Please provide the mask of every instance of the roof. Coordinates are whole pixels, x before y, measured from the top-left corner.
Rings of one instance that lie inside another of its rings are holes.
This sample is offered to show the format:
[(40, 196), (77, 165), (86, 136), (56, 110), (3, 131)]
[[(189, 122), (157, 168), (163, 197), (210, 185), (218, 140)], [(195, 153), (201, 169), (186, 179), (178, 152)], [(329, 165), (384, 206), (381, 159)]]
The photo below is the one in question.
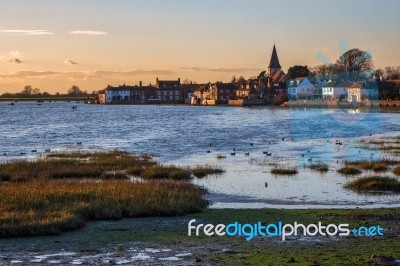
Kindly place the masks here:
[(276, 50), (275, 44), (274, 44), (272, 53), (269, 66), (267, 67), (270, 68), (282, 68), (279, 62), (278, 56)]
[(231, 83), (226, 83), (219, 82), (215, 83), (216, 88), (218, 89), (231, 90), (235, 90), (237, 89), (235, 85)]
[(336, 88), (336, 87), (340, 88), (349, 87), (353, 84), (352, 82), (340, 81), (333, 81), (329, 82), (322, 87), (331, 87)]
[(176, 80), (158, 80), (158, 78), (157, 77), (156, 86), (156, 87), (160, 88), (167, 87), (176, 87), (181, 86), (180, 79)]
[(271, 82), (285, 82), (286, 78), (286, 74), (281, 70), (279, 70), (275, 72), (271, 78)]
[(155, 89), (154, 87), (148, 86), (136, 86), (138, 85), (132, 86), (121, 85), (117, 87), (109, 86), (103, 91), (107, 90), (110, 91), (142, 91), (150, 89)]
[[(301, 77), (297, 78), (293, 80), (289, 80), (288, 82), (288, 86), (291, 87), (297, 87), (307, 78), (305, 77)], [(312, 84), (311, 81), (310, 83)]]

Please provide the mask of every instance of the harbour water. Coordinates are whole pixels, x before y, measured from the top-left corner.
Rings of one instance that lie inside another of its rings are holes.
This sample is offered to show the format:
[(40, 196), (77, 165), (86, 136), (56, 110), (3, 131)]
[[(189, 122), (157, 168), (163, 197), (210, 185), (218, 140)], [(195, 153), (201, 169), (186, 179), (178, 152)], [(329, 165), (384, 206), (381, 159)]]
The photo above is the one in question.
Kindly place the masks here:
[[(76, 103), (64, 103), (46, 102), (39, 105), (35, 102), (19, 102), (12, 105), (6, 102), (0, 102), (0, 161), (24, 160), (32, 160), (48, 152), (76, 150), (118, 149), (136, 153), (147, 153), (155, 155), (160, 162), (187, 165), (208, 164), (221, 166), (226, 171), (221, 175), (194, 180), (194, 182), (207, 188), (211, 206), (215, 208), (228, 207), (248, 207), (304, 208), (309, 207), (325, 208), (344, 207), (389, 207), (400, 206), (400, 196), (391, 194), (381, 195), (359, 195), (343, 188), (343, 184), (354, 177), (345, 177), (336, 172), (342, 165), (343, 161), (361, 159), (372, 160), (390, 156), (375, 150), (365, 150), (358, 140), (397, 135), (400, 131), (399, 113), (359, 112), (355, 110), (325, 109), (302, 109), (261, 107), (256, 108), (183, 106), (154, 106), (78, 105), (76, 109), (71, 108)], [(292, 176), (274, 176), (269, 171), (277, 165), (297, 167), (299, 173)], [(310, 162), (323, 162), (329, 166), (329, 171), (323, 174), (308, 169)], [(265, 156), (264, 151), (272, 152), (272, 156)], [(343, 145), (335, 145), (336, 140), (342, 141)], [(217, 155), (225, 156), (225, 159), (216, 159)], [(373, 174), (365, 171), (364, 175)], [(235, 148), (235, 156), (231, 154)]]

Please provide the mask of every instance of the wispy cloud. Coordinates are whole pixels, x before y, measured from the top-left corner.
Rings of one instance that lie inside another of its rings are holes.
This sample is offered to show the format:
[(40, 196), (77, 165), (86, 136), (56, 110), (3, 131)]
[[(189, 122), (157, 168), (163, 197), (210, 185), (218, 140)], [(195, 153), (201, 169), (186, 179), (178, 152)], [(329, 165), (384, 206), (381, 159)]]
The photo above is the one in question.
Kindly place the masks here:
[(21, 60), (17, 58), (9, 58), (11, 59), (6, 59), (7, 62), (12, 63), (20, 64), (23, 63), (22, 60)]
[(6, 62), (11, 63), (20, 64), (24, 62), (21, 60), (23, 57), (19, 51), (11, 51), (9, 54), (9, 56), (0, 56), (1, 60)]
[(202, 71), (209, 72), (246, 72), (261, 71), (261, 69), (257, 68), (231, 68), (213, 67), (181, 67), (182, 70)]
[(74, 31), (70, 31), (69, 33), (75, 35), (98, 35), (96, 36), (102, 35), (106, 35), (107, 33), (108, 32), (100, 31), (84, 30), (78, 30)]
[(78, 62), (71, 60), (66, 60), (65, 59), (64, 64), (69, 65), (75, 65), (80, 64)]
[(11, 35), (50, 35), (54, 34), (54, 33), (47, 30), (30, 30), (12, 29), (8, 29), (6, 30), (0, 30), (0, 33), (3, 33)]

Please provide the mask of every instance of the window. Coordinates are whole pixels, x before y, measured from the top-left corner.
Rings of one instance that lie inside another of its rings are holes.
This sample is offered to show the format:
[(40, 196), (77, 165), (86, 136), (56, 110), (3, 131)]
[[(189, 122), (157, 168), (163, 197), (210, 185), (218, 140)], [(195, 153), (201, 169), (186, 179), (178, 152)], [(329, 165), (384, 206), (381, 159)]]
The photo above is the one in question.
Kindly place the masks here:
[(222, 90), (221, 88), (220, 93), (223, 94), (223, 89)]

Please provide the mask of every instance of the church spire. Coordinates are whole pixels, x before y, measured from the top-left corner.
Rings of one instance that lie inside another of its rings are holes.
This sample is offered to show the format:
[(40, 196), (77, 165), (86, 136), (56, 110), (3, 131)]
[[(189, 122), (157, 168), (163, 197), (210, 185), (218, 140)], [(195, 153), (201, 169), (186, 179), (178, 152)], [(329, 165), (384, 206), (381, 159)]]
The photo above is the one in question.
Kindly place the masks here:
[(281, 69), (281, 66), (279, 62), (278, 56), (276, 51), (275, 42), (273, 48), (273, 49), (271, 57), (270, 63), (268, 67), (270, 69)]

